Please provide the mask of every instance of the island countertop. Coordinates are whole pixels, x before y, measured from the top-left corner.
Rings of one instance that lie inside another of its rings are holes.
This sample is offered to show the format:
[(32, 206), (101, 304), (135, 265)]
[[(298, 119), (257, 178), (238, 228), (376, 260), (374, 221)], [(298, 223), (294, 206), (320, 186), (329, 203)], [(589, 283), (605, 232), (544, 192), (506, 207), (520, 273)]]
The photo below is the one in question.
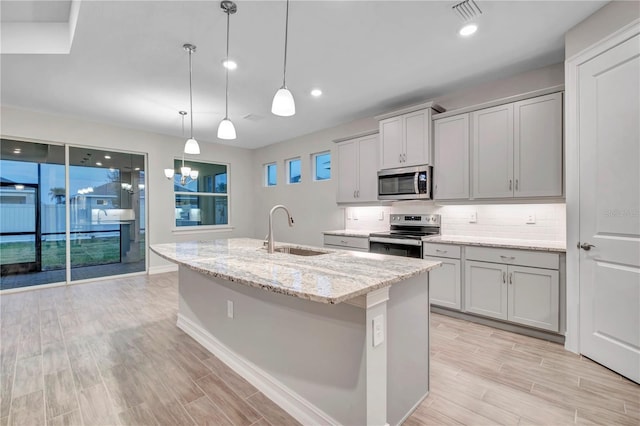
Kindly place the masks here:
[(291, 244), (277, 243), (277, 247), (296, 247), (320, 251), (324, 253), (316, 256), (300, 256), (276, 252), (272, 254), (267, 253), (262, 240), (245, 238), (224, 239), (158, 244), (151, 245), (151, 250), (163, 258), (201, 273), (233, 282), (313, 301), (324, 303), (337, 304), (381, 288), (389, 286), (438, 267), (441, 263), (427, 260), (386, 255), (319, 248)]

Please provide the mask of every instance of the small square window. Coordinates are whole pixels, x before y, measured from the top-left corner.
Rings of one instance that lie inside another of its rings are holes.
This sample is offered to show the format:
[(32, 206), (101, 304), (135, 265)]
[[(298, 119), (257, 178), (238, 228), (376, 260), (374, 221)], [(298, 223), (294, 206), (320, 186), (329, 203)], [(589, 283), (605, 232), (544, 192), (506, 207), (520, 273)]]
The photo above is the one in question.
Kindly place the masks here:
[(272, 163), (270, 164), (266, 164), (265, 167), (265, 186), (269, 187), (270, 186), (276, 186), (277, 184), (277, 165), (276, 163)]
[(323, 152), (323, 153), (312, 154), (312, 162), (314, 169), (314, 181), (318, 181), (329, 180), (331, 177), (331, 156), (330, 152)]
[(291, 159), (286, 161), (287, 167), (287, 182), (290, 184), (300, 183), (301, 179), (301, 162), (300, 158)]

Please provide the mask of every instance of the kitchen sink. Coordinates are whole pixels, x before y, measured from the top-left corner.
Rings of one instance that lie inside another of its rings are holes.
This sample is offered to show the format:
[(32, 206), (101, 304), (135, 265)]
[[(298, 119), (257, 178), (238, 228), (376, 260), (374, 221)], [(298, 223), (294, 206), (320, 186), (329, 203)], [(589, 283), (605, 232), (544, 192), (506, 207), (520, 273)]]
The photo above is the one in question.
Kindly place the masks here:
[(283, 253), (300, 256), (315, 256), (319, 255), (328, 254), (329, 252), (293, 247), (288, 247), (276, 247), (275, 250), (277, 252)]

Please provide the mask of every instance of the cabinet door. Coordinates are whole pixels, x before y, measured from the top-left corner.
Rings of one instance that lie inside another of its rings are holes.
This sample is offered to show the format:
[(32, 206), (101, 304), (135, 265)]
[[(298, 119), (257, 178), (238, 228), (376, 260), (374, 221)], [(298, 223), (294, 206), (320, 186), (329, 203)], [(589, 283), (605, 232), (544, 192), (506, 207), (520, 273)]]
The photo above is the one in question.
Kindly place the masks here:
[(557, 332), (559, 331), (559, 271), (515, 266), (509, 266), (508, 275), (509, 291), (508, 320), (513, 322)]
[(460, 260), (456, 259), (441, 258), (435, 257), (425, 257), (426, 260), (442, 262), (442, 266), (434, 269), (429, 272), (429, 295), (431, 304), (459, 310), (461, 309), (461, 301), (460, 297), (461, 289), (461, 281)]
[(431, 123), (429, 110), (423, 110), (403, 115), (404, 127), (404, 144), (405, 148), (404, 166), (409, 166), (431, 164), (430, 125)]
[(349, 141), (338, 144), (338, 179), (337, 202), (354, 202), (357, 189), (357, 181), (358, 177), (357, 164), (358, 147), (356, 141)]
[(544, 196), (562, 196), (563, 175), (562, 98), (562, 93), (557, 93), (514, 103), (514, 196), (519, 197)]
[(434, 128), (434, 199), (469, 199), (469, 113), (434, 121)]
[(473, 175), (473, 198), (500, 198), (513, 196), (513, 104), (507, 104), (474, 112), (472, 116), (473, 136), (472, 142), (473, 150), (472, 155)]
[(379, 122), (380, 138), (380, 169), (385, 169), (401, 167), (404, 165), (403, 158), (404, 151), (403, 140), (403, 132), (402, 117), (398, 116), (383, 120)]
[(465, 261), (465, 310), (477, 314), (500, 319), (507, 320), (508, 314), (508, 303), (507, 266), (505, 265), (473, 261)]
[(358, 141), (358, 181), (359, 181), (356, 201), (360, 202), (371, 201), (377, 201), (378, 191), (377, 184), (378, 186), (377, 175), (378, 163), (379, 141), (378, 135), (374, 135), (362, 138)]

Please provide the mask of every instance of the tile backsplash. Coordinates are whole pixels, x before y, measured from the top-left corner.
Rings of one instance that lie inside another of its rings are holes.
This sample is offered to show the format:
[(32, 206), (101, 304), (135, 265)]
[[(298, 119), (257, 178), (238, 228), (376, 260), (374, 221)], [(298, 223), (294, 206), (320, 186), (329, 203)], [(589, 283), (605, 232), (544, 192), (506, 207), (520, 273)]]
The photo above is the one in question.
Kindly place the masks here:
[[(565, 203), (539, 204), (523, 204), (451, 205), (441, 206), (433, 203), (417, 202), (394, 203), (391, 207), (351, 207), (345, 208), (345, 219), (346, 229), (361, 230), (386, 230), (389, 226), (389, 214), (396, 213), (418, 214), (423, 213), (436, 213), (442, 215), (442, 235), (455, 236), (471, 236), (513, 239), (524, 239), (544, 241), (566, 241), (566, 207)], [(472, 221), (475, 214), (475, 222)]]

